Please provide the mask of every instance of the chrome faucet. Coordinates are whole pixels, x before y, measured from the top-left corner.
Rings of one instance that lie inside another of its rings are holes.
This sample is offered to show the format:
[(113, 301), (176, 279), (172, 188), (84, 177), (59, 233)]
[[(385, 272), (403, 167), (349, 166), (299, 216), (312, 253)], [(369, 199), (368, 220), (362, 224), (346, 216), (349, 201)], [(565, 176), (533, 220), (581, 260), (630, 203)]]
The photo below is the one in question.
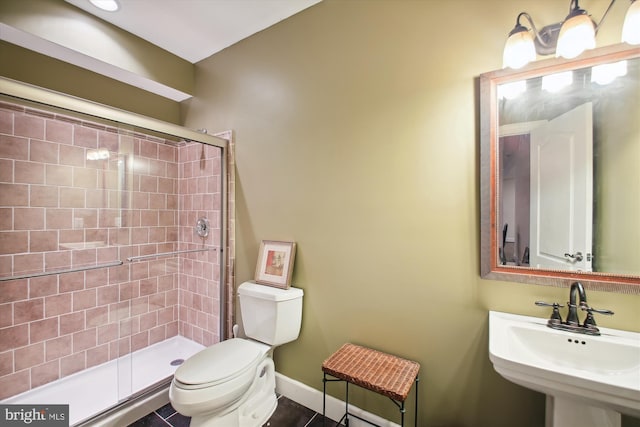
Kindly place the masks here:
[[(550, 318), (547, 323), (548, 327), (561, 330), (591, 335), (600, 335), (600, 332), (596, 325), (593, 313), (597, 313), (607, 315), (614, 315), (612, 311), (604, 309), (595, 309), (588, 306), (587, 301), (586, 292), (583, 286), (580, 282), (574, 282), (570, 288), (570, 296), (568, 304), (568, 313), (566, 322), (563, 322), (560, 314), (558, 308), (563, 306), (557, 303), (548, 303), (541, 301), (536, 301), (535, 304), (539, 306), (546, 306), (553, 307), (553, 311)], [(588, 312), (583, 324), (580, 324), (577, 310), (579, 306), (581, 310)], [(576, 304), (576, 294), (579, 298)]]

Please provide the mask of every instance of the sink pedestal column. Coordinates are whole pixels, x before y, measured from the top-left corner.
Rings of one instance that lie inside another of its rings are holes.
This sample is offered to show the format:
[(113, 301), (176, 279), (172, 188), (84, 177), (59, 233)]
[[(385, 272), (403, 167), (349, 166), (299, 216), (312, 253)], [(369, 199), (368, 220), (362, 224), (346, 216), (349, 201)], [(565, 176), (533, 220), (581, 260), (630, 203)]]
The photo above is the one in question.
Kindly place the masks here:
[(548, 395), (546, 397), (546, 427), (564, 427), (569, 426), (592, 427), (621, 427), (621, 414), (615, 411), (593, 406), (581, 401), (563, 397)]

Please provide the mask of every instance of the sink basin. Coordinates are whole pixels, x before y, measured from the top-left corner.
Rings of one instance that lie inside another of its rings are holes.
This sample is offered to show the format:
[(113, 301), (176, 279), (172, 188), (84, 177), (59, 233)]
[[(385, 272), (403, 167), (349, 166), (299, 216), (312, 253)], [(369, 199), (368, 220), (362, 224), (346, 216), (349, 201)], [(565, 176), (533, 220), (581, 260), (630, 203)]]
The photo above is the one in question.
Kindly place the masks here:
[[(619, 412), (640, 418), (640, 333), (609, 329), (600, 327), (601, 336), (592, 336), (552, 329), (546, 326), (547, 319), (491, 311), (489, 317), (489, 357), (496, 371), (510, 382), (547, 394), (547, 426), (560, 425), (568, 419), (574, 420), (575, 412), (586, 412), (595, 425), (619, 425)], [(572, 414), (558, 413), (564, 410)]]

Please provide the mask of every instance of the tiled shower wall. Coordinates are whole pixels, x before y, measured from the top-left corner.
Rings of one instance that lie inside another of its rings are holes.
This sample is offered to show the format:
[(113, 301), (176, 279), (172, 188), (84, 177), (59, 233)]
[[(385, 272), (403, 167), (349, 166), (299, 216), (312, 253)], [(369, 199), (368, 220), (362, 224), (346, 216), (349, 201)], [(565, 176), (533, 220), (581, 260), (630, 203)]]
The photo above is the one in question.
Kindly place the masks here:
[[(67, 269), (122, 261), (123, 265), (0, 282), (0, 400), (121, 356), (179, 334), (206, 345), (219, 341), (218, 292), (220, 270), (218, 257), (220, 194), (220, 150), (215, 147), (168, 141), (102, 124), (0, 102), (0, 277), (13, 277), (27, 273)], [(212, 250), (177, 256), (166, 256), (128, 262), (129, 257), (206, 247)], [(212, 230), (205, 240), (195, 235), (195, 221), (202, 216), (209, 218)]]

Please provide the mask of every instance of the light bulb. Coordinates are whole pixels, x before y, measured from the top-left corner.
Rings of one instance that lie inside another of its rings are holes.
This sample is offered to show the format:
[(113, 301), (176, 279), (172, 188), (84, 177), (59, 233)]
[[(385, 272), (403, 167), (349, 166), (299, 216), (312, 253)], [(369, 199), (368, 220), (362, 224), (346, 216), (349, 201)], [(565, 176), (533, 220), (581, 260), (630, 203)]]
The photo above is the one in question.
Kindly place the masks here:
[(571, 59), (576, 57), (586, 50), (595, 48), (595, 27), (593, 22), (583, 9), (577, 9), (570, 14), (564, 22), (559, 33), (556, 54), (557, 57), (561, 56), (568, 59)]

